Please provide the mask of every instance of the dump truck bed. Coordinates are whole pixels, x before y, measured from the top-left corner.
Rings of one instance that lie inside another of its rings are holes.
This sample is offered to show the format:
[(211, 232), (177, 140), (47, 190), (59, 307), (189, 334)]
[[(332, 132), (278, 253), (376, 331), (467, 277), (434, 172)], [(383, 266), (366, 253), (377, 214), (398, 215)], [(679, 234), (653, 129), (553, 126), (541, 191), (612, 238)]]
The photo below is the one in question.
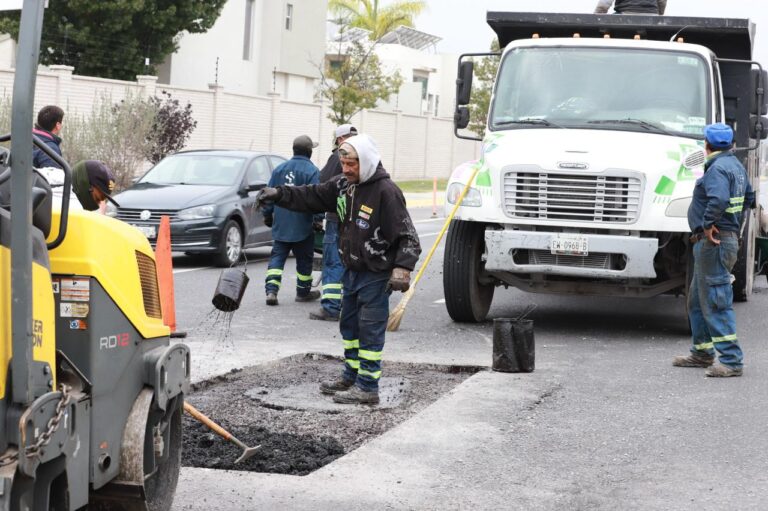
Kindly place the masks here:
[(487, 22), (496, 33), (502, 48), (514, 40), (531, 38), (534, 33), (542, 37), (572, 37), (574, 33), (579, 33), (581, 37), (603, 38), (606, 34), (616, 38), (632, 38), (639, 33), (643, 39), (669, 41), (678, 33), (687, 43), (698, 44), (708, 47), (720, 58), (751, 60), (756, 25), (747, 19), (675, 17), (648, 15), (582, 14), (505, 12), (489, 11), (487, 15)]

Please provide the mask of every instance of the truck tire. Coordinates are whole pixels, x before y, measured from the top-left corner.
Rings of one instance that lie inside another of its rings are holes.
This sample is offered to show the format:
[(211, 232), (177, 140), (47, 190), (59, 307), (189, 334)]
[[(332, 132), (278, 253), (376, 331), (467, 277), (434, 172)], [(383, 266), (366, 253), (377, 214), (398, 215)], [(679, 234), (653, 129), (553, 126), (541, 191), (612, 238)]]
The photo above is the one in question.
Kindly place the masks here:
[(484, 235), (486, 225), (482, 223), (457, 220), (452, 220), (447, 236), (443, 268), (443, 284), (446, 307), (451, 318), (457, 322), (482, 322), (486, 317), (493, 299), (494, 289), (494, 284), (483, 284), (478, 281), (483, 267), (482, 257), (484, 252)]
[(745, 224), (743, 228), (744, 235), (739, 248), (737, 262), (732, 270), (735, 280), (733, 283), (733, 296), (735, 302), (747, 302), (752, 292), (754, 279), (755, 265), (755, 227), (756, 223), (754, 210), (749, 210), (749, 212), (745, 217)]

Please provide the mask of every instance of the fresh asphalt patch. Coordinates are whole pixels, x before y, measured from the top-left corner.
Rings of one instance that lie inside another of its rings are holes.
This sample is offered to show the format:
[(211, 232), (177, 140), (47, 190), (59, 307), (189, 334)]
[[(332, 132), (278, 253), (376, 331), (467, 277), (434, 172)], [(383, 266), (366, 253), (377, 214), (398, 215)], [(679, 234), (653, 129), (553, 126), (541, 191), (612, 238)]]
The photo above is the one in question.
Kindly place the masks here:
[(242, 451), (238, 446), (222, 439), (194, 419), (184, 415), (183, 466), (214, 469), (298, 475), (306, 475), (356, 449), (361, 445), (414, 416), (482, 368), (471, 366), (442, 366), (426, 364), (386, 363), (386, 375), (381, 390), (382, 403), (378, 406), (338, 405), (317, 390), (319, 382), (339, 377), (343, 368), (341, 359), (321, 354), (299, 354), (270, 363), (244, 368), (195, 384), (187, 400), (249, 447), (261, 446), (259, 452), (248, 460), (235, 464)]

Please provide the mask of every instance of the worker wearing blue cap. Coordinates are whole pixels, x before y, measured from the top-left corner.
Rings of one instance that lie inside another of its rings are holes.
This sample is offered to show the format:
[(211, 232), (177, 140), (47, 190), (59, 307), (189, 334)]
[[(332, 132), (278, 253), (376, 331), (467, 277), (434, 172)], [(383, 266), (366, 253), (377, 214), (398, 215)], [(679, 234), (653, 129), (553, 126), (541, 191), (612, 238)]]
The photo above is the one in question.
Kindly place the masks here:
[[(688, 212), (688, 219), (693, 247), (694, 269), (688, 296), (689, 319), (692, 331), (692, 347), (689, 355), (674, 357), (673, 365), (679, 367), (708, 367), (705, 375), (712, 377), (724, 377), (741, 376), (743, 369), (743, 353), (737, 339), (735, 315), (732, 307), (733, 295), (730, 273), (737, 260), (741, 227), (745, 210), (754, 207), (755, 196), (746, 171), (732, 151), (733, 132), (729, 125), (718, 123), (704, 127), (705, 145), (707, 156), (704, 175), (696, 181), (693, 197)], [(720, 365), (713, 365), (716, 351), (719, 356)]]

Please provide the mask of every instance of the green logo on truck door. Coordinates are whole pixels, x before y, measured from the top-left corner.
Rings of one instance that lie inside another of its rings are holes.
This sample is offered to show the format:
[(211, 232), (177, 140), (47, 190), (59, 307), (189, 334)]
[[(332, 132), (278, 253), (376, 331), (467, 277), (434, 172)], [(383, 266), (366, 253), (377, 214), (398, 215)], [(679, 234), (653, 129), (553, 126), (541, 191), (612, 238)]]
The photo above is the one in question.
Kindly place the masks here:
[(678, 182), (695, 180), (697, 178), (690, 169), (685, 166), (685, 160), (683, 155), (688, 156), (701, 149), (696, 145), (681, 144), (678, 151), (669, 151), (666, 156), (678, 165), (677, 170), (672, 176), (668, 175), (661, 176), (654, 190), (655, 195), (653, 199), (654, 203), (665, 203), (669, 202)]

